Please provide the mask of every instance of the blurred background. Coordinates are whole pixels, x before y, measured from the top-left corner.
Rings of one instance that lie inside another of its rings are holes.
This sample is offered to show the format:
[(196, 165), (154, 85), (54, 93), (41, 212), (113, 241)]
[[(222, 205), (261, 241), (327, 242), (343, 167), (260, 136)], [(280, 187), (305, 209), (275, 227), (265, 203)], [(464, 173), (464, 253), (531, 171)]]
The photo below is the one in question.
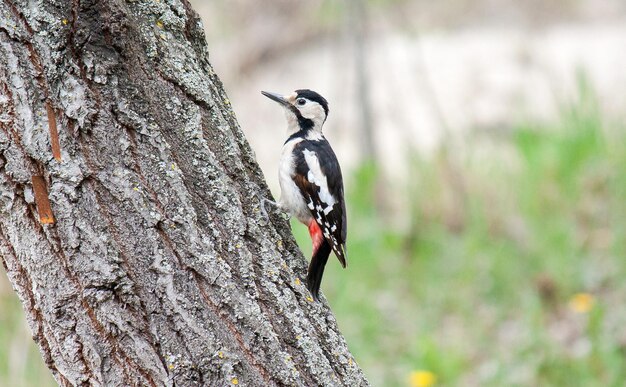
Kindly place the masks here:
[[(330, 101), (330, 115), (324, 129), (342, 164), (349, 207), (348, 270), (331, 260), (321, 288), (331, 304), (352, 352), (374, 386), (462, 385), (467, 386), (623, 386), (626, 380), (626, 80), (626, 3), (621, 0), (439, 0), (319, 0), (311, 1), (191, 0), (203, 19), (212, 63), (223, 82), (239, 120), (275, 195), (279, 196), (277, 166), (286, 124), (279, 106), (260, 95), (260, 90), (288, 93), (297, 88), (315, 89)], [(53, 385), (28, 331), (17, 300), (3, 273), (0, 280), (0, 386)], [(305, 255), (311, 254), (305, 226), (291, 224)]]

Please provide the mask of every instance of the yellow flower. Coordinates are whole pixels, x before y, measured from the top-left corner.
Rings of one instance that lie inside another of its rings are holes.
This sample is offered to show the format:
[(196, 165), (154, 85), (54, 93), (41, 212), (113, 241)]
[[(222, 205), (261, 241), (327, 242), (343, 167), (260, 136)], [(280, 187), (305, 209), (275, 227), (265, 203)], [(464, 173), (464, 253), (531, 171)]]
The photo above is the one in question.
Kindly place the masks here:
[(433, 386), (436, 382), (437, 378), (435, 374), (429, 371), (423, 370), (412, 371), (409, 377), (410, 387), (428, 387)]
[(589, 312), (592, 308), (595, 302), (594, 298), (591, 294), (587, 293), (577, 293), (570, 299), (569, 304), (570, 308), (575, 312), (580, 313), (585, 313)]

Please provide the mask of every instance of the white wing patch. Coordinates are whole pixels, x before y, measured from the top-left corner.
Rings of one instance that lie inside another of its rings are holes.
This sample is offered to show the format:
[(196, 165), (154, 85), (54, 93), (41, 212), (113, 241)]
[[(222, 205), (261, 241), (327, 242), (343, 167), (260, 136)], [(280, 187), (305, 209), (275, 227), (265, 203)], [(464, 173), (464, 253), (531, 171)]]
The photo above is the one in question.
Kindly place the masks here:
[(307, 179), (312, 183), (320, 187), (319, 198), (327, 207), (322, 210), (326, 214), (330, 213), (336, 201), (329, 190), (326, 176), (322, 173), (319, 161), (315, 153), (307, 149), (303, 150), (304, 157), (309, 169)]

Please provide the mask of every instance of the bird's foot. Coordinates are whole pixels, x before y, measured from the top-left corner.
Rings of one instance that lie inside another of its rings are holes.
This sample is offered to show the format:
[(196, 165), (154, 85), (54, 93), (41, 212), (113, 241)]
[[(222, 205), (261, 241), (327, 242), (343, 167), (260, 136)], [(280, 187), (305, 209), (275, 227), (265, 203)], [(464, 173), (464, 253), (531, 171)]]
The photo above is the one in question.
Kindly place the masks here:
[(263, 224), (265, 225), (269, 224), (269, 215), (266, 209), (266, 204), (270, 204), (275, 207), (274, 212), (278, 212), (281, 213), (285, 220), (289, 220), (292, 216), (283, 211), (278, 203), (263, 197), (260, 197), (260, 208), (261, 216), (263, 220)]

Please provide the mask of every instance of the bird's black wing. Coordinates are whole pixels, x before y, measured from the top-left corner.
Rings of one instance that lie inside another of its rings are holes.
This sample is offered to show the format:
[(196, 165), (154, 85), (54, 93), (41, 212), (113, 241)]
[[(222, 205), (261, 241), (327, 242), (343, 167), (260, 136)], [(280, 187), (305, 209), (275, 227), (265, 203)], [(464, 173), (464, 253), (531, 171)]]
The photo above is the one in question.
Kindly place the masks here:
[(308, 207), (320, 228), (326, 240), (343, 266), (346, 267), (346, 251), (345, 247), (347, 232), (347, 224), (342, 174), (338, 161), (328, 141), (323, 137), (319, 140), (303, 140), (294, 147), (295, 165), (295, 173), (293, 179), (303, 195)]

